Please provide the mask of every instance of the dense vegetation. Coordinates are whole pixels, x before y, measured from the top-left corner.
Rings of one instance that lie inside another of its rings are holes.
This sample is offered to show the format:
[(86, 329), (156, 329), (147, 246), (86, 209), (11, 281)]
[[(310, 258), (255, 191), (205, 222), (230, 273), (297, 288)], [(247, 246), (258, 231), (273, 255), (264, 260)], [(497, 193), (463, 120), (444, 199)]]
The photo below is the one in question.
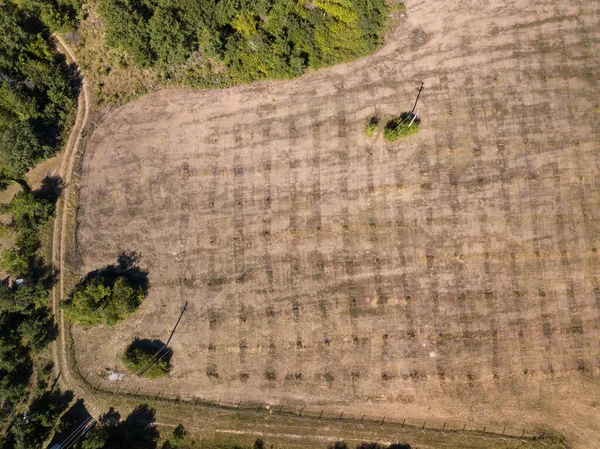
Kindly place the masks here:
[(26, 191), (17, 193), (9, 205), (3, 205), (0, 212), (12, 214), (12, 221), (7, 225), (16, 235), (14, 248), (3, 250), (0, 262), (2, 269), (13, 277), (12, 281), (7, 278), (0, 283), (0, 401), (14, 404), (22, 399), (26, 391), (33, 368), (32, 355), (46, 347), (56, 334), (56, 329), (50, 308), (49, 292), (52, 282), (52, 273), (38, 254), (40, 228), (47, 223), (53, 214), (57, 191), (57, 184), (55, 180), (46, 180), (40, 190), (34, 192)]
[(6, 437), (2, 447), (8, 449), (41, 449), (44, 445), (45, 440), (56, 427), (61, 414), (67, 407), (72, 398), (72, 393), (68, 392), (64, 395), (58, 391), (45, 391), (34, 398), (26, 413), (15, 415), (10, 432)]
[(75, 323), (85, 325), (96, 325), (102, 323), (109, 325), (113, 325), (134, 313), (144, 300), (148, 290), (148, 282), (147, 273), (136, 266), (137, 255), (123, 255), (119, 257), (118, 264), (108, 266), (90, 273), (72, 290), (67, 298), (63, 301), (62, 305), (68, 317)]
[(19, 8), (27, 12), (28, 15), (38, 18), (52, 31), (71, 31), (78, 25), (78, 17), (82, 0), (12, 0)]
[(165, 347), (160, 341), (152, 342), (145, 340), (135, 340), (125, 351), (123, 355), (122, 360), (126, 368), (131, 372), (137, 375), (145, 377), (152, 378), (168, 375), (170, 368), (170, 360), (172, 356), (172, 351)]
[(101, 0), (100, 11), (106, 27), (108, 44), (128, 52), (137, 64), (145, 67), (160, 64), (183, 64), (190, 56), (207, 58), (223, 62), (229, 70), (218, 77), (225, 82), (249, 82), (266, 78), (287, 78), (300, 75), (309, 68), (316, 68), (352, 60), (370, 53), (381, 44), (384, 25), (389, 12), (384, 0), (140, 0)]
[[(11, 3), (0, 5), (0, 98), (0, 184), (21, 180), (26, 172), (39, 161), (54, 154), (59, 147), (65, 129), (69, 126), (76, 100), (76, 90), (72, 75), (62, 56), (54, 51), (49, 40), (49, 30), (35, 16), (31, 16)], [(59, 2), (32, 1), (18, 2), (27, 5), (31, 5), (63, 4)]]

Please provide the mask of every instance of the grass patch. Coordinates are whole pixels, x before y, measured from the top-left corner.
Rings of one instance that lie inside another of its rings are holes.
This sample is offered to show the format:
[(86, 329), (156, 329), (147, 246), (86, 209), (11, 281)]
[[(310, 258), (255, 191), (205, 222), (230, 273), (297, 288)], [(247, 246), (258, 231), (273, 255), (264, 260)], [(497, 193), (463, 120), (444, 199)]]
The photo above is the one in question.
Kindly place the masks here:
[(384, 130), (384, 138), (390, 142), (394, 142), (400, 138), (410, 136), (417, 133), (419, 130), (420, 119), (409, 112), (403, 112), (400, 116), (391, 118), (386, 124)]
[(370, 117), (365, 126), (365, 128), (364, 132), (367, 137), (371, 137), (374, 135), (378, 128), (380, 121), (379, 117), (375, 115)]

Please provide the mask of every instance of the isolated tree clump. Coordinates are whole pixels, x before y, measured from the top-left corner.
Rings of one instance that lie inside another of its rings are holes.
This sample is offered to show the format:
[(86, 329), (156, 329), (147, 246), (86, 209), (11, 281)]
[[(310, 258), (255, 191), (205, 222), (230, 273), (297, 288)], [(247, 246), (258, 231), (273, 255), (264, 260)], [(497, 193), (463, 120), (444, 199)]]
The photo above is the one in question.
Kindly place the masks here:
[(90, 273), (73, 289), (62, 304), (63, 309), (67, 315), (74, 323), (91, 326), (103, 323), (111, 326), (133, 314), (141, 304), (147, 295), (148, 287), (147, 272), (134, 265), (137, 260), (137, 255), (122, 255), (117, 265), (108, 266)]
[(420, 119), (415, 117), (412, 113), (404, 112), (400, 116), (392, 118), (386, 123), (384, 130), (384, 138), (390, 142), (394, 142), (402, 137), (407, 137), (411, 135), (416, 134), (419, 130)]
[(126, 368), (131, 372), (142, 377), (155, 378), (168, 375), (171, 367), (170, 362), (172, 351), (164, 346), (161, 342), (157, 341), (139, 340), (134, 340), (123, 353), (122, 361)]

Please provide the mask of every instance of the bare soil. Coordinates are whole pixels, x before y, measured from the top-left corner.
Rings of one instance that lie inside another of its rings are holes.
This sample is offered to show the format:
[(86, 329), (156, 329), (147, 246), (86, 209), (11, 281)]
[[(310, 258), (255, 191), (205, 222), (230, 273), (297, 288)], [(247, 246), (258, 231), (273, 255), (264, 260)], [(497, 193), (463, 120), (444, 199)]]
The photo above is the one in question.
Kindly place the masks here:
[[(406, 15), (380, 52), (354, 63), (312, 73), (293, 81), (264, 83), (221, 91), (163, 90), (117, 109), (94, 132), (84, 156), (77, 233), (80, 274), (113, 262), (121, 251), (138, 251), (152, 282), (150, 294), (136, 315), (114, 327), (72, 328), (78, 369), (90, 383), (108, 385), (107, 371), (125, 372), (119, 357), (134, 337), (167, 340), (185, 301), (190, 303), (172, 340), (173, 370), (168, 378), (139, 381), (142, 393), (219, 401), (276, 404), (378, 419), (424, 421), (437, 426), (480, 428), (517, 434), (550, 431), (566, 436), (577, 447), (600, 447), (600, 286), (598, 282), (600, 227), (599, 5), (589, 1), (558, 2), (546, 0), (408, 2)], [(419, 134), (393, 144), (362, 134), (367, 120), (374, 112), (384, 119), (411, 109), (421, 80), (426, 84), (417, 109), (423, 120)]]

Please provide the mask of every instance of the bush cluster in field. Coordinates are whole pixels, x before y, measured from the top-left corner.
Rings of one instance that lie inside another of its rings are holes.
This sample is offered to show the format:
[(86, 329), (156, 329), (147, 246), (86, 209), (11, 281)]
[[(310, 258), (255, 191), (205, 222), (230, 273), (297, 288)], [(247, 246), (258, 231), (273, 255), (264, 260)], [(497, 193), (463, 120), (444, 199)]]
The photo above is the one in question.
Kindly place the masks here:
[(133, 314), (145, 299), (148, 291), (148, 281), (147, 272), (139, 268), (136, 264), (139, 256), (135, 254), (122, 254), (116, 265), (110, 265), (90, 273), (77, 284), (61, 304), (67, 316), (75, 323), (89, 326), (103, 323), (111, 326)]
[[(383, 131), (383, 135), (385, 139), (391, 142), (394, 142), (400, 138), (409, 136), (417, 133), (419, 130), (420, 119), (410, 112), (404, 112), (399, 116), (390, 118), (386, 123)], [(377, 115), (374, 115), (369, 118), (366, 123), (364, 132), (367, 137), (372, 137), (378, 130), (380, 119)]]
[[(382, 444), (374, 442), (363, 442), (356, 445), (356, 449), (411, 449), (411, 445), (406, 443), (394, 443), (387, 445)], [(338, 441), (328, 446), (328, 449), (350, 449), (347, 443), (343, 441)]]
[(170, 368), (170, 362), (171, 352), (162, 346), (150, 343), (146, 344), (136, 339), (126, 350), (123, 355), (122, 360), (126, 368), (131, 372), (144, 377), (153, 378), (168, 375)]
[(228, 83), (250, 82), (267, 78), (288, 78), (298, 76), (310, 68), (317, 68), (352, 60), (374, 51), (382, 42), (382, 33), (390, 10), (384, 0), (201, 0), (192, 2), (184, 0), (101, 0), (100, 10), (107, 33), (107, 43), (128, 53), (138, 65), (146, 67), (161, 64), (183, 64), (193, 54), (220, 61), (226, 65), (228, 72), (219, 74), (219, 78)]

